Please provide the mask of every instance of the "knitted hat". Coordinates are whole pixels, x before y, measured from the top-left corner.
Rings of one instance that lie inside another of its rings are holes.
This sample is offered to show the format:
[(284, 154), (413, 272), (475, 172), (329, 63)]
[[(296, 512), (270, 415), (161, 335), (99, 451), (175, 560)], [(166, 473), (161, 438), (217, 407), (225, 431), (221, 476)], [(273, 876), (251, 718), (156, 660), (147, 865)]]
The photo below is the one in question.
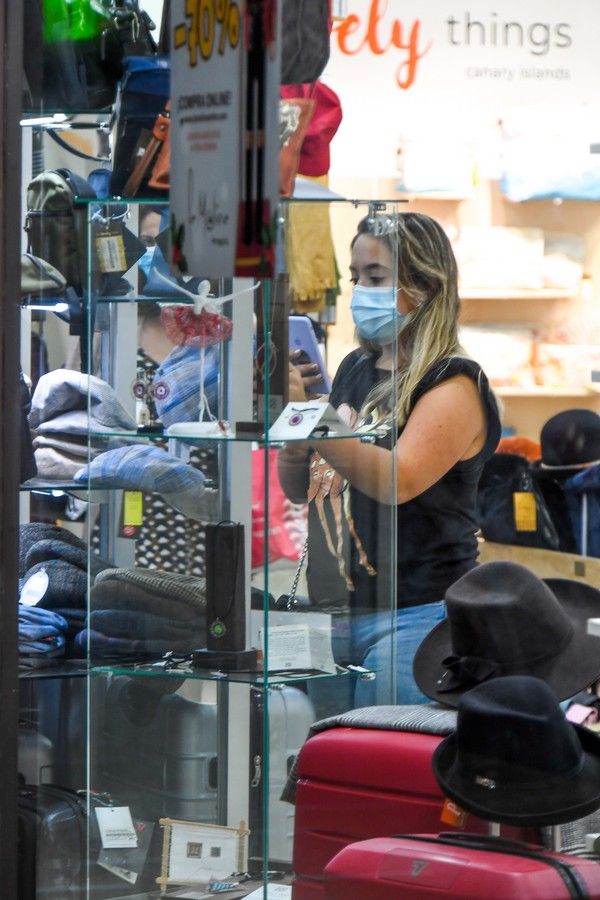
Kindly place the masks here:
[(47, 539), (56, 540), (87, 551), (87, 546), (85, 542), (72, 532), (65, 528), (47, 523), (32, 522), (20, 525), (19, 530), (19, 577), (23, 577), (27, 569), (26, 562), (27, 554), (31, 547), (39, 541)]
[(45, 562), (36, 564), (25, 572), (25, 581), (38, 572), (45, 572), (48, 578), (48, 585), (44, 594), (36, 604), (41, 607), (49, 609), (66, 606), (83, 607), (86, 601), (87, 587), (87, 577), (86, 572), (77, 566), (62, 560), (53, 559)]
[[(87, 547), (79, 547), (60, 540), (49, 538), (37, 542), (30, 547), (25, 556), (25, 566), (27, 570), (37, 564), (51, 560), (60, 560), (65, 561), (86, 571), (88, 567), (88, 554)], [(112, 568), (111, 564), (92, 553), (89, 557), (89, 564), (93, 578), (101, 571), (108, 568)]]

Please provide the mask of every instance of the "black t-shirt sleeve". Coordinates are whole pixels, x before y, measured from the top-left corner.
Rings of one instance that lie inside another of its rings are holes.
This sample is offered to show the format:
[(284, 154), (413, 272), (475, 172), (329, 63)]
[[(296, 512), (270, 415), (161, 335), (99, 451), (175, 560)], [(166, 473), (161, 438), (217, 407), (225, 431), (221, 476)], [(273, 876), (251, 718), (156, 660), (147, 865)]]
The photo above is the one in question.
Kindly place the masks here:
[(341, 405), (345, 403), (358, 411), (374, 384), (374, 368), (372, 359), (359, 348), (346, 356), (342, 361), (333, 380), (329, 401), (333, 407), (337, 409)]

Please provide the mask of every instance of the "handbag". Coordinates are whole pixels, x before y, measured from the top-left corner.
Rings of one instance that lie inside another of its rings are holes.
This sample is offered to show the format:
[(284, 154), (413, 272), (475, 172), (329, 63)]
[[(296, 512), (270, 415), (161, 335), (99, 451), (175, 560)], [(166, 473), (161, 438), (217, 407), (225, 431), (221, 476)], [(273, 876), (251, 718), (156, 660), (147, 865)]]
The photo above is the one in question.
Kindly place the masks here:
[(141, 9), (137, 0), (57, 0), (51, 4), (40, 0), (26, 0), (25, 11), (28, 33), (24, 48), (24, 68), (27, 86), (25, 106), (44, 110), (59, 109), (66, 111), (98, 110), (110, 107), (114, 101), (118, 82), (122, 76), (125, 59), (131, 55), (153, 57), (158, 50), (151, 32), (156, 28), (147, 12)]
[(485, 464), (478, 487), (477, 504), (478, 520), (484, 539), (498, 543), (558, 550), (560, 543), (558, 533), (541, 491), (533, 476), (528, 460), (515, 454), (496, 453)]
[(282, 7), (282, 21), (281, 84), (297, 84), (315, 81), (323, 71), (329, 59), (330, 51), (331, 13), (330, 0), (284, 0)]
[(170, 185), (169, 181), (170, 163), (170, 101), (168, 101), (163, 109), (157, 116), (144, 149), (138, 144), (139, 157), (123, 189), (125, 197), (133, 197), (138, 193), (142, 183), (146, 181), (147, 186), (155, 191), (168, 192)]
[(279, 192), (282, 197), (291, 197), (294, 191), (295, 179), (298, 172), (302, 145), (315, 108), (315, 101), (310, 98), (295, 98), (280, 101), (280, 136), (281, 144), (279, 152)]
[(310, 84), (281, 85), (280, 97), (289, 102), (300, 103), (303, 99), (312, 101), (313, 110), (301, 142), (297, 171), (303, 176), (316, 177), (326, 175), (330, 167), (330, 144), (341, 123), (343, 114), (339, 97), (331, 88), (320, 81)]
[(61, 296), (65, 292), (67, 285), (66, 279), (53, 265), (31, 253), (25, 252), (21, 254), (21, 296), (26, 297), (32, 295), (36, 295), (38, 299), (42, 297), (50, 297)]
[[(110, 182), (110, 193), (114, 196), (127, 196), (125, 188), (151, 141), (154, 150), (158, 149), (166, 133), (166, 123), (161, 119), (161, 128), (156, 129), (157, 117), (164, 113), (170, 94), (170, 64), (168, 59), (158, 58), (131, 57), (126, 62), (125, 71), (119, 87), (112, 120), (113, 150), (113, 169)], [(153, 157), (144, 166), (144, 171), (136, 190), (144, 196), (165, 196), (165, 192), (154, 190), (148, 186), (147, 180)]]

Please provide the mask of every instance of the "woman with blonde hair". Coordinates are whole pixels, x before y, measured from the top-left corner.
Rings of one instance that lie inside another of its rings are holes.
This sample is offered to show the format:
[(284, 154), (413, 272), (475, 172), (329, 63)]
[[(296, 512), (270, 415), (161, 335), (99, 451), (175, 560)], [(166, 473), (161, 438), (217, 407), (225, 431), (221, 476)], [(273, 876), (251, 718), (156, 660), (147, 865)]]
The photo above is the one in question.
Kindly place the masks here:
[[(340, 662), (360, 663), (378, 672), (374, 681), (358, 681), (353, 705), (427, 702), (414, 683), (411, 663), (419, 642), (444, 615), (445, 589), (477, 563), (476, 491), (482, 467), (497, 447), (501, 429), (496, 401), (481, 367), (461, 350), (458, 338), (458, 275), (455, 257), (446, 233), (436, 221), (423, 214), (408, 212), (395, 216), (371, 215), (361, 221), (351, 245), (352, 314), (361, 345), (342, 361), (334, 380), (329, 401), (355, 431), (371, 435), (371, 442), (348, 440), (311, 440), (310, 446), (290, 445), (280, 453), (279, 470), (284, 491), (296, 502), (309, 500), (308, 583), (311, 600), (319, 605), (347, 606), (351, 622), (345, 650), (335, 654)], [(290, 400), (305, 400), (314, 381), (308, 367), (290, 367)]]

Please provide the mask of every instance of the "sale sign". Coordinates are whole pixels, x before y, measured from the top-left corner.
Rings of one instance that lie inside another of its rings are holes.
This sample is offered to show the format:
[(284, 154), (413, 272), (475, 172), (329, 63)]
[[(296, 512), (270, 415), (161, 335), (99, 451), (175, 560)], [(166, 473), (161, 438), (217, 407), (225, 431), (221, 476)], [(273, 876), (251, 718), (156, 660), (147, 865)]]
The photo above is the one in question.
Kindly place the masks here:
[(272, 221), (278, 198), (278, 95), (279, 73), (277, 7), (274, 0), (174, 0), (171, 10), (172, 95), (171, 100), (171, 206), (172, 262), (175, 272), (203, 277), (266, 276), (271, 275), (273, 251)]

